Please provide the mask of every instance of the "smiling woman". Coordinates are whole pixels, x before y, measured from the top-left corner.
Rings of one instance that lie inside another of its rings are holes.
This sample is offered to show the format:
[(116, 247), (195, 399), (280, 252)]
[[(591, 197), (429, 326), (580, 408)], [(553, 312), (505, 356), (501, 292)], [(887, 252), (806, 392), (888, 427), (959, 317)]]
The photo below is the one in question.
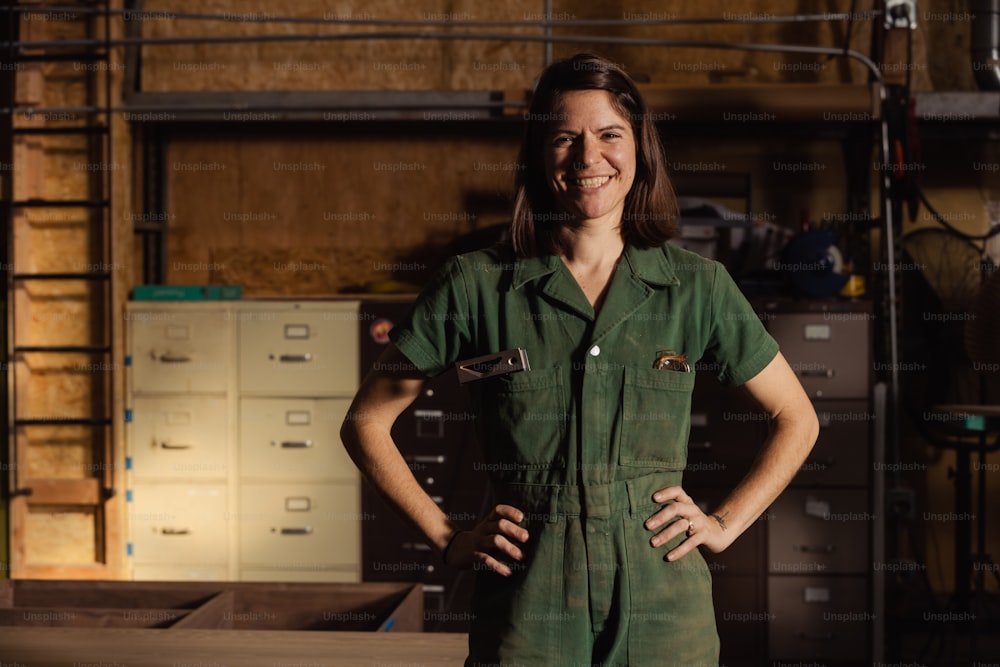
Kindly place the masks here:
[[(698, 547), (722, 552), (769, 506), (801, 466), (817, 435), (816, 417), (808, 399), (775, 343), (722, 266), (666, 242), (676, 231), (676, 205), (656, 130), (633, 83), (617, 65), (585, 53), (547, 68), (536, 87), (520, 154), (511, 243), (451, 258), (421, 293), (410, 314), (391, 329), (389, 346), (373, 372), (364, 381), (341, 431), (346, 448), (374, 486), (438, 548), (446, 565), (477, 571), (466, 665), (553, 664), (713, 665), (718, 663), (719, 644), (712, 601), (711, 575)], [(422, 391), (423, 378), (436, 376), (460, 361), (521, 349), (529, 360), (517, 372), (483, 378), (467, 385), (496, 504), (473, 530), (459, 531), (416, 481), (390, 436), (397, 417)], [(750, 474), (709, 514), (683, 489), (695, 365), (708, 356), (723, 384), (743, 386), (773, 420), (774, 428)]]

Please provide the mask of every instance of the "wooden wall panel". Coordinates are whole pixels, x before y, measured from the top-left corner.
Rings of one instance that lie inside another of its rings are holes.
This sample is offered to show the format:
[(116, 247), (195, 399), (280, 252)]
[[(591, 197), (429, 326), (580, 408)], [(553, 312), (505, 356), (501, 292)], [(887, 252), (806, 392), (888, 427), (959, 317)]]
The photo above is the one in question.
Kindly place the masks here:
[(105, 310), (101, 296), (103, 286), (77, 281), (51, 281), (51, 283), (35, 283), (18, 291), (19, 305), (28, 305), (19, 316), (21, 340), (37, 341), (45, 339), (47, 345), (77, 345), (92, 338), (94, 330)]
[(27, 209), (23, 222), (19, 224), (19, 244), (23, 244), (29, 251), (24, 253), (21, 267), (24, 271), (43, 272), (87, 271), (98, 268), (99, 262), (89, 261), (83, 258), (80, 252), (68, 253), (64, 251), (68, 248), (80, 248), (86, 251), (91, 249), (92, 240), (90, 231), (95, 223), (89, 221), (93, 214), (90, 210), (72, 208), (56, 209)]
[(399, 128), (378, 131), (344, 127), (327, 134), (309, 131), (225, 138), (216, 133), (175, 139), (168, 150), (168, 211), (170, 215), (168, 283), (238, 282), (244, 284), (250, 296), (285, 294), (331, 294), (375, 280), (391, 278), (420, 285), (444, 255), (444, 249), (455, 237), (507, 219), (507, 197), (511, 187), (518, 128), (458, 134), (444, 125), (400, 133)]
[(26, 558), (30, 563), (40, 565), (75, 565), (83, 563), (95, 563), (97, 559), (97, 543), (95, 537), (99, 528), (96, 524), (97, 516), (93, 511), (77, 507), (68, 507), (64, 508), (43, 506), (36, 506), (28, 513), (23, 541), (26, 546)]
[[(543, 47), (534, 42), (447, 40), (342, 41), (150, 46), (144, 48), (143, 89), (150, 91), (205, 90), (472, 90), (528, 89), (544, 62)], [(265, 0), (246, 0), (235, 10), (227, 0), (161, 0), (146, 2), (146, 11), (134, 14), (131, 21), (144, 36), (327, 34), (374, 32), (376, 28), (332, 23), (334, 19), (389, 20), (517, 21), (619, 19), (641, 23), (667, 19), (706, 17), (767, 17), (796, 14), (848, 13), (852, 0), (703, 0), (697, 3), (662, 3), (655, 0), (637, 0), (583, 4), (558, 0), (547, 18), (542, 0), (486, 5), (469, 0), (450, 2), (431, 0), (404, 3), (399, 0), (336, 2), (329, 0), (278, 10)], [(838, 58), (715, 49), (598, 44), (594, 36), (804, 44), (842, 48), (847, 34), (845, 21), (821, 23), (693, 24), (674, 26), (556, 27), (555, 36), (579, 36), (579, 41), (557, 44), (554, 51), (559, 58), (581, 50), (596, 50), (625, 65), (635, 76), (657, 83), (684, 85), (775, 82), (862, 83), (869, 77), (864, 65)], [(914, 33), (914, 89), (974, 89), (968, 58), (969, 23), (949, 0), (930, 0), (920, 5), (917, 29)], [(863, 53), (870, 51), (871, 25), (865, 14), (881, 3), (864, 0), (856, 3), (857, 20), (850, 36), (850, 47)], [(542, 34), (542, 27), (460, 28), (455, 31)], [(267, 23), (263, 19), (276, 14), (327, 19), (325, 23)], [(224, 20), (205, 22), (170, 18), (177, 12), (218, 13)], [(929, 67), (926, 52), (927, 42), (946, 46)], [(417, 30), (401, 26), (381, 26), (380, 31)]]
[(93, 371), (94, 359), (87, 355), (50, 355), (26, 354), (22, 364), (28, 375), (27, 391), (21, 393), (17, 409), (23, 418), (85, 418), (93, 416), (102, 407), (99, 392), (106, 378), (101, 377), (102, 373)]
[[(143, 89), (149, 91), (182, 90), (390, 90), (469, 89), (524, 87), (540, 64), (541, 48), (535, 45), (488, 42), (456, 42), (421, 40), (304, 41), (262, 42), (237, 45), (201, 44), (144, 47)], [(145, 13), (136, 14), (136, 21), (144, 36), (327, 34), (416, 31), (421, 28), (398, 26), (362, 27), (334, 23), (338, 19), (423, 21), (521, 19), (523, 13), (541, 12), (541, 1), (523, 0), (488, 7), (468, 0), (456, 2), (437, 0), (395, 0), (338, 2), (330, 0), (281, 7), (265, 0), (245, 0), (236, 7), (226, 0), (158, 0), (145, 3)], [(207, 22), (170, 19), (171, 13), (185, 11), (220, 15), (224, 20)], [(320, 23), (264, 23), (266, 16), (295, 16), (322, 19)], [(538, 35), (538, 29), (522, 28)]]
[(38, 426), (23, 429), (26, 445), (24, 465), (26, 477), (49, 479), (86, 479), (93, 478), (98, 465), (95, 461), (95, 433), (87, 427), (55, 427)]

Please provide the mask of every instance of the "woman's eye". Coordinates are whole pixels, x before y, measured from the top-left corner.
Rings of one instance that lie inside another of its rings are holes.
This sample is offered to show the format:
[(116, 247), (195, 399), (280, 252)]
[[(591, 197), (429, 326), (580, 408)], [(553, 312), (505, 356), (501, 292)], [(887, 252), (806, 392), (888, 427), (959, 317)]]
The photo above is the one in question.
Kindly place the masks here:
[(568, 136), (560, 136), (556, 137), (553, 143), (558, 146), (562, 146), (570, 144), (572, 142), (572, 138)]
[(604, 138), (607, 139), (617, 139), (621, 137), (621, 135), (617, 133), (613, 132), (608, 132), (604, 134)]

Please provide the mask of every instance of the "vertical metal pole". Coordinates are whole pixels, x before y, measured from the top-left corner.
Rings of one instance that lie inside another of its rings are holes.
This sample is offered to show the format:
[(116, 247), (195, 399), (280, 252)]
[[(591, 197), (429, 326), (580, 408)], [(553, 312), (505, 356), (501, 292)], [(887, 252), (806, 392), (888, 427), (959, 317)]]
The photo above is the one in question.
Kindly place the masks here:
[(3, 269), (6, 276), (6, 366), (4, 373), (7, 386), (7, 405), (8, 453), (10, 464), (8, 479), (8, 491), (11, 496), (18, 490), (17, 432), (14, 422), (17, 415), (16, 394), (15, 361), (13, 351), (15, 344), (15, 294), (13, 277), (16, 272), (14, 245), (14, 233), (15, 211), (13, 204), (15, 197), (15, 184), (16, 172), (13, 168), (14, 139), (13, 130), (15, 121), (14, 110), (16, 103), (17, 62), (15, 42), (19, 33), (18, 26), (20, 14), (13, 11), (18, 0), (7, 0), (7, 38), (9, 44), (6, 61), (15, 66), (9, 74), (8, 97), (9, 117), (4, 124), (9, 125), (12, 165), (10, 176), (7, 180), (9, 195), (6, 205), (7, 231), (4, 259), (8, 265)]
[[(106, 301), (105, 310), (105, 342), (110, 350), (106, 357), (111, 368), (114, 361), (114, 346), (116, 322), (115, 311), (115, 275), (117, 270), (113, 252), (114, 225), (112, 218), (112, 186), (115, 170), (107, 169), (102, 171), (104, 178), (104, 186), (102, 195), (107, 203), (103, 210), (104, 250), (103, 255), (107, 264), (108, 276), (105, 288)], [(115, 388), (114, 373), (105, 373), (105, 404), (104, 413), (109, 419), (105, 435), (106, 441), (105, 454), (107, 463), (104, 482), (104, 493), (106, 498), (113, 496), (115, 488), (115, 417), (114, 413), (115, 401)], [(105, 0), (104, 12), (105, 56), (107, 67), (105, 71), (104, 110), (104, 122), (106, 126), (104, 152), (108, 161), (113, 161), (112, 112), (112, 95), (111, 6), (111, 0)]]
[[(553, 0), (545, 0), (545, 8), (544, 12), (545, 22), (545, 37), (552, 37), (552, 27), (551, 23), (553, 8)], [(546, 68), (553, 63), (553, 43), (550, 41), (545, 41), (545, 53), (544, 64)]]
[[(886, 248), (886, 256), (888, 267), (888, 306), (890, 359), (889, 434), (889, 461), (899, 462), (900, 458), (899, 439), (899, 362), (897, 320), (898, 303), (897, 298), (894, 223), (891, 196), (891, 174), (888, 163), (891, 155), (889, 137), (889, 131), (885, 108), (886, 96), (885, 87), (880, 83), (879, 88), (883, 111), (880, 124), (881, 132), (881, 159), (882, 165), (881, 202)], [(901, 473), (896, 465), (893, 471), (893, 487), (899, 487), (901, 483)]]

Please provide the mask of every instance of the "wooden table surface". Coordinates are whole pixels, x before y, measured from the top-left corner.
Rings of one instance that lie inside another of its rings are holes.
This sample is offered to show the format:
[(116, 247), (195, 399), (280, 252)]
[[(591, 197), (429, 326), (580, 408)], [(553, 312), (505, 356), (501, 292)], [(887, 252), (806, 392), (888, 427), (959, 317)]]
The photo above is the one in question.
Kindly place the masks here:
[(227, 630), (0, 627), (0, 660), (3, 664), (27, 667), (155, 667), (443, 667), (462, 666), (467, 651), (467, 635), (446, 633), (348, 632)]

